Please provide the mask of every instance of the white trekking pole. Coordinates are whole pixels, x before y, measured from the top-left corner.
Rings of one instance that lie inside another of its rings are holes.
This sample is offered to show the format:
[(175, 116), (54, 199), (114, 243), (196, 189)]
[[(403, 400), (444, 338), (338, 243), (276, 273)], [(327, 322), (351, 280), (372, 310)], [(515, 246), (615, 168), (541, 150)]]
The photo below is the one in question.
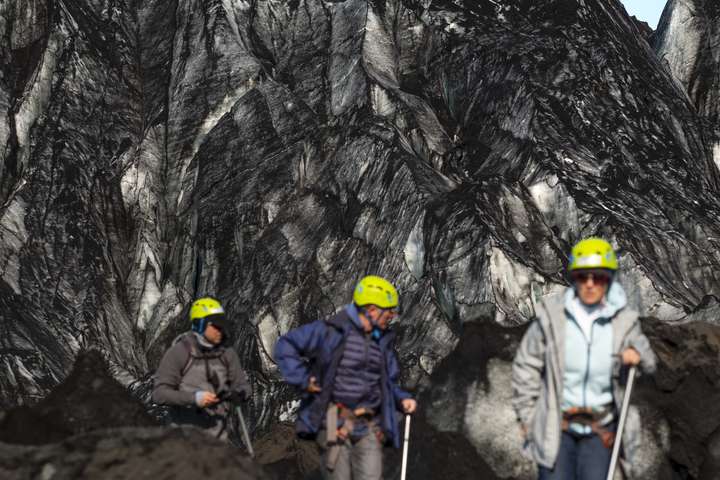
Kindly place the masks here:
[(240, 405), (237, 405), (236, 408), (240, 423), (242, 431), (244, 441), (249, 454), (252, 459), (254, 456), (254, 452), (245, 420), (244, 416), (241, 409)]
[(410, 425), (410, 421), (411, 417), (410, 414), (406, 414), (405, 419), (404, 441), (403, 444), (403, 452), (401, 472), (401, 480), (406, 480), (407, 464), (407, 460), (409, 443)]
[(609, 468), (608, 473), (607, 480), (612, 480), (614, 476), (615, 471), (619, 456), (623, 432), (629, 406), (631, 393), (633, 386), (636, 373), (636, 367), (634, 365), (630, 367), (619, 420)]

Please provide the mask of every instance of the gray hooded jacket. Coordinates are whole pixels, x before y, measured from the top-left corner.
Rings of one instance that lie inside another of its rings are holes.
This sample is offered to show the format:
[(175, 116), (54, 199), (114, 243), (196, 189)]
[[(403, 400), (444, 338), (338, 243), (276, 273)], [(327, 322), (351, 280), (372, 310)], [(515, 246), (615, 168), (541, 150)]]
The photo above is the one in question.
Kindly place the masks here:
[[(527, 436), (524, 453), (538, 464), (553, 469), (560, 445), (562, 414), (561, 408), (563, 387), (565, 352), (565, 331), (568, 319), (563, 294), (539, 302), (536, 308), (536, 318), (529, 327), (516, 354), (512, 372), (513, 406), (519, 421), (527, 430)], [(641, 330), (637, 312), (626, 307), (617, 311), (612, 318), (613, 344), (614, 356), (632, 346), (641, 355), (640, 367), (643, 372), (651, 373), (655, 371), (656, 359), (648, 341)], [(632, 472), (632, 459), (640, 443), (640, 418), (637, 409), (631, 405), (629, 410), (622, 441), (627, 466)], [(615, 357), (613, 372), (613, 395), (617, 410), (620, 410), (623, 397), (626, 368), (622, 368), (619, 357)]]

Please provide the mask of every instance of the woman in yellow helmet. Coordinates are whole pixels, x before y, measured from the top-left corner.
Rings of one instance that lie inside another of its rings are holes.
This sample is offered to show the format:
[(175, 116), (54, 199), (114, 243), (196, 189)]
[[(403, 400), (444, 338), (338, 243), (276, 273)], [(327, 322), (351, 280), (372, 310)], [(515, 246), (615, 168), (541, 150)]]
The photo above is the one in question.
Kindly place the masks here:
[[(572, 250), (569, 263), (571, 285), (562, 296), (541, 301), (536, 309), (536, 318), (529, 327), (521, 343), (513, 364), (513, 405), (525, 440), (524, 451), (538, 464), (540, 480), (605, 480), (608, 472), (617, 417), (623, 397), (624, 386), (614, 372), (638, 364), (646, 373), (655, 371), (655, 357), (640, 327), (637, 312), (628, 308), (624, 290), (615, 277), (618, 267), (616, 254), (608, 242), (599, 238), (588, 238), (577, 243)], [(631, 407), (622, 441), (625, 457), (630, 464), (638, 446), (640, 429), (638, 412)]]

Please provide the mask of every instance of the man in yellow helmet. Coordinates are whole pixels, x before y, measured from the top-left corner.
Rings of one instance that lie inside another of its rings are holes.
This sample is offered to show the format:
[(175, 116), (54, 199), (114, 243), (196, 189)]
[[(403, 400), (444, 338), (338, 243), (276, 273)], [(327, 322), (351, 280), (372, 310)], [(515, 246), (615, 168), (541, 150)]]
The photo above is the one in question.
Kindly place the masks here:
[(395, 287), (385, 279), (372, 275), (363, 278), (357, 285), (353, 294), (353, 302), (329, 319), (319, 320), (292, 330), (278, 340), (274, 355), (285, 381), (303, 391), (296, 427), (298, 434), (305, 438), (316, 438), (323, 448), (323, 475), (328, 480), (380, 480), (382, 473), (382, 445), (400, 446), (398, 410), (409, 414), (416, 410), (416, 402), (399, 385), (399, 365), (393, 348), (394, 334), (388, 324), (398, 313), (399, 299)]
[(213, 298), (206, 297), (195, 300), (190, 309), (191, 331), (180, 335), (163, 357), (154, 378), (153, 401), (159, 404), (171, 406), (170, 415), (173, 424), (197, 426), (216, 438), (228, 440), (228, 421), (232, 411), (229, 401), (239, 401), (248, 398), (250, 391), (245, 372), (241, 368), (237, 353), (226, 345), (228, 324), (221, 303)]
[[(513, 364), (513, 405), (525, 440), (524, 451), (538, 464), (540, 480), (605, 480), (608, 474), (615, 429), (624, 391), (621, 372), (635, 364), (647, 372), (654, 372), (656, 360), (647, 338), (642, 333), (636, 312), (627, 307), (625, 292), (615, 277), (618, 267), (616, 255), (609, 242), (599, 238), (588, 238), (577, 243), (572, 250), (569, 265), (571, 284), (563, 296), (541, 301), (536, 309), (536, 317), (525, 334)], [(638, 412), (631, 406), (621, 444), (630, 467), (638, 446), (640, 429)]]

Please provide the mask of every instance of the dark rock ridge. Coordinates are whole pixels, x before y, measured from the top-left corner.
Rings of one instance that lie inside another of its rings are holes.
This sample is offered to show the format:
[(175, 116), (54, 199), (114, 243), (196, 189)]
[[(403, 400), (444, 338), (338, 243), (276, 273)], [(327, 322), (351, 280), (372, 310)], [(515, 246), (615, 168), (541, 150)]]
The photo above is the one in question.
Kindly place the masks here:
[(136, 399), (130, 396), (129, 392), (109, 374), (106, 362), (98, 351), (92, 350), (78, 355), (72, 371), (65, 380), (33, 407), (21, 406), (2, 413), (0, 420), (0, 442), (35, 445), (58, 442), (71, 436), (96, 430), (123, 427), (139, 427), (158, 426), (156, 422), (148, 414), (144, 405)]
[(162, 427), (142, 428), (125, 427), (107, 430), (100, 430), (72, 437), (60, 443), (41, 446), (22, 446), (0, 443), (0, 477), (21, 480), (43, 478), (57, 480), (76, 480), (136, 479), (143, 480), (166, 479), (191, 480), (204, 477), (232, 480), (267, 480), (271, 479), (246, 457), (239, 455), (236, 449), (217, 441), (194, 429), (167, 429)]
[[(515, 327), (533, 317), (535, 301), (563, 289), (567, 250), (579, 237), (605, 235), (617, 246), (630, 301), (662, 334), (652, 336), (659, 351), (671, 340), (659, 384), (649, 383), (647, 472), (681, 472), (689, 478), (713, 478), (718, 438), (698, 423), (704, 411), (696, 398), (718, 395), (713, 375), (699, 376), (694, 369), (717, 361), (712, 341), (718, 319), (720, 250), (717, 150), (717, 9), (711, 0), (671, 0), (650, 46), (646, 29), (628, 17), (619, 0), (425, 1), (401, 0), (290, 1), (260, 0), (67, 1), (11, 0), (0, 8), (0, 406), (36, 402), (65, 377), (78, 350), (93, 347), (103, 352), (116, 379), (147, 395), (147, 378), (174, 335), (187, 328), (185, 305), (196, 295), (220, 296), (235, 322), (232, 336), (256, 387), (249, 418), (257, 435), (292, 417), (294, 393), (280, 384), (270, 352), (277, 337), (291, 327), (338, 309), (360, 274), (372, 271), (395, 279), (402, 293), (404, 314), (397, 326), (406, 385), (431, 399), (425, 421), (433, 435), (448, 435), (501, 478), (528, 478), (531, 467), (519, 458), (506, 380), (513, 340), (493, 326)], [(487, 350), (496, 353), (484, 363), (488, 381), (470, 378), (484, 371), (468, 367)], [(489, 324), (487, 338), (465, 341), (477, 324)], [(473, 345), (461, 363), (451, 361), (463, 345)], [(673, 20), (689, 11), (693, 21)], [(677, 412), (664, 398), (685, 406)]]
[(72, 480), (79, 479), (95, 480), (118, 479), (194, 479), (201, 477), (228, 479), (270, 479), (261, 468), (237, 449), (211, 438), (194, 428), (173, 429), (159, 426), (145, 411), (145, 407), (109, 374), (106, 362), (98, 351), (80, 352), (70, 375), (42, 401), (32, 407), (22, 406), (0, 413), (0, 478)]

